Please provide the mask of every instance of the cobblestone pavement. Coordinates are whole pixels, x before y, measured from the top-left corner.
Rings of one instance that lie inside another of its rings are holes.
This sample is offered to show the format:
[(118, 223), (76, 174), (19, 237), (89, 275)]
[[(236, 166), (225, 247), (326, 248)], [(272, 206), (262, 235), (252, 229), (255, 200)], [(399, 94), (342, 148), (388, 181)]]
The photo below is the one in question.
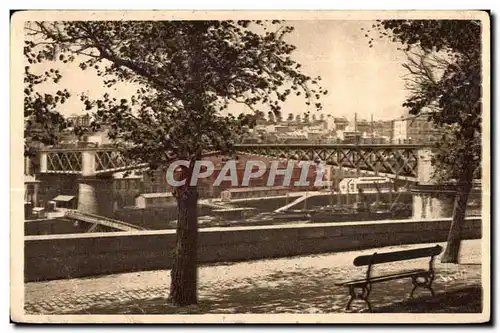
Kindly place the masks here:
[[(93, 314), (194, 313), (318, 313), (345, 312), (344, 308), (348, 298), (345, 288), (334, 286), (336, 282), (363, 276), (364, 269), (352, 267), (352, 261), (357, 255), (374, 253), (375, 249), (368, 250), (295, 257), (203, 266), (199, 270), (199, 305), (177, 309), (166, 303), (171, 272), (167, 270), (119, 274), (97, 277), (25, 283), (25, 310), (27, 314), (48, 314), (89, 313)], [(481, 311), (475, 306), (467, 307), (467, 297), (480, 297), (481, 286), (480, 240), (462, 242), (460, 265), (440, 263), (440, 258), (436, 258), (436, 276), (434, 287), (439, 299), (454, 294), (466, 305), (457, 310), (450, 306), (449, 311)], [(389, 309), (407, 298), (412, 287), (411, 280), (403, 279), (374, 285), (370, 299), (375, 308), (393, 310)], [(373, 274), (386, 273), (412, 267), (427, 267), (428, 259), (417, 260), (376, 266)], [(423, 246), (421, 244), (382, 248), (375, 251), (381, 252)], [(416, 291), (416, 296), (428, 300), (428, 290), (422, 289)], [(353, 302), (353, 311), (361, 310), (365, 305)]]

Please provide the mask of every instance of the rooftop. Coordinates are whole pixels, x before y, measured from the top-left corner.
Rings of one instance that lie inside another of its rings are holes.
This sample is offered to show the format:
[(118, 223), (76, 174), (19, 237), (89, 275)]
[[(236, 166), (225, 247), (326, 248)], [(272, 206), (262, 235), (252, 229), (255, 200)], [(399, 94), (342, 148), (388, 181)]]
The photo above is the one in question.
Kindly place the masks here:
[(57, 196), (51, 200), (54, 201), (61, 201), (66, 202), (70, 201), (75, 198), (74, 196), (66, 195), (59, 195)]

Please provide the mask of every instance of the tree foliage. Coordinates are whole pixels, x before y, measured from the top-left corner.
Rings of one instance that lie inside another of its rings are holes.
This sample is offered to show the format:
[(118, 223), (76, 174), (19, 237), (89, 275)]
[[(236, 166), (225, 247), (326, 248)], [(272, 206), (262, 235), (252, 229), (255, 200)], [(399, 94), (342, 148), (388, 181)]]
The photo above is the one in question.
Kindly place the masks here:
[[(58, 111), (58, 106), (64, 103), (69, 96), (68, 90), (58, 90), (55, 94), (41, 93), (36, 90), (37, 86), (45, 82), (49, 81), (57, 83), (61, 76), (58, 70), (53, 70), (39, 74), (32, 73), (29, 66), (25, 66), (24, 79), (24, 156), (34, 157), (38, 148), (42, 145), (52, 145), (58, 142), (60, 132), (69, 125), (68, 123)], [(27, 54), (28, 60), (32, 58)]]
[[(61, 133), (66, 130), (77, 136), (83, 135), (87, 130), (84, 128), (75, 124), (60, 113), (59, 109), (71, 96), (70, 92), (66, 89), (59, 89), (54, 93), (43, 91), (43, 85), (58, 84), (62, 77), (60, 70), (56, 68), (51, 68), (40, 72), (33, 71), (32, 65), (48, 60), (54, 60), (54, 49), (51, 47), (39, 48), (34, 40), (27, 40), (23, 49), (25, 58), (24, 79), (24, 155), (33, 158), (40, 147), (56, 145), (60, 142)], [(41, 42), (43, 46), (46, 42)]]
[(402, 45), (402, 49), (408, 54), (408, 62), (403, 66), (408, 70), (407, 84), (410, 94), (403, 106), (407, 107), (411, 115), (424, 115), (441, 129), (443, 134), (439, 141), (439, 152), (435, 156), (435, 162), (440, 178), (459, 179), (464, 177), (464, 173), (471, 169), (475, 170), (480, 167), (481, 157), (482, 107), (481, 22), (472, 20), (384, 20), (372, 26), (381, 38), (385, 36)]
[(294, 29), (278, 21), (112, 21), (93, 22), (30, 22), (26, 28), (30, 34), (43, 37), (43, 44), (27, 44), (28, 52), (34, 54), (33, 61), (42, 61), (53, 56), (54, 47), (58, 50), (57, 59), (61, 61), (78, 61), (82, 70), (95, 70), (108, 88), (119, 82), (128, 82), (138, 86), (136, 94), (129, 99), (118, 100), (107, 94), (96, 100), (81, 96), (87, 110), (95, 112), (95, 117), (100, 123), (110, 125), (110, 137), (124, 144), (124, 153), (133, 160), (159, 165), (167, 163), (172, 157), (189, 159), (207, 149), (229, 151), (234, 141), (234, 134), (239, 134), (244, 125), (248, 125), (248, 117), (221, 116), (221, 112), (232, 103), (244, 104), (259, 114), (265, 114), (262, 110), (269, 110), (276, 114), (280, 113), (282, 104), (290, 95), (304, 93), (306, 103), (320, 109), (319, 97), (324, 91), (319, 85), (320, 78), (312, 78), (301, 73), (299, 64), (292, 59), (291, 54), (295, 47), (286, 42), (284, 37)]

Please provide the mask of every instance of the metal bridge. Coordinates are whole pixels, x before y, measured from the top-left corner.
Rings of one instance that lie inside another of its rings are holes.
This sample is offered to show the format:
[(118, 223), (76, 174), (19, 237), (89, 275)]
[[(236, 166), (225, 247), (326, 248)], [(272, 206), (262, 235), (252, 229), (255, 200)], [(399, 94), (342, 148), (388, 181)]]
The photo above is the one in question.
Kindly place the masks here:
[(419, 151), (430, 148), (423, 145), (361, 144), (357, 145), (353, 144), (277, 144), (255, 145), (243, 145), (236, 145), (236, 151), (239, 153), (277, 158), (282, 159), (305, 161), (321, 161), (329, 165), (339, 168), (355, 170), (363, 174), (377, 175), (411, 181), (417, 181), (418, 175), (419, 155)]
[[(410, 181), (417, 181), (419, 175), (418, 168), (421, 158), (419, 151), (429, 150), (428, 146), (405, 144), (316, 144), (239, 144), (234, 146), (235, 152), (241, 154), (258, 155), (272, 158), (303, 161), (321, 161), (338, 168), (356, 170), (364, 174), (370, 174)], [(128, 161), (113, 147), (105, 148), (48, 148), (40, 151), (40, 173), (78, 174), (85, 176), (92, 176), (109, 174), (122, 171), (145, 168), (147, 164), (135, 164)]]

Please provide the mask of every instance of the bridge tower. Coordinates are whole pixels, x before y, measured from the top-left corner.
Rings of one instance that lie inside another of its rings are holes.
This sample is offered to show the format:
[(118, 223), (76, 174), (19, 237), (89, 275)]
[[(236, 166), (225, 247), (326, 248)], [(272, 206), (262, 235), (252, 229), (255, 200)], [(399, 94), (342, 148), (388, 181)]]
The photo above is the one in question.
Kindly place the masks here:
[(432, 164), (432, 151), (429, 149), (420, 149), (418, 152), (418, 175), (417, 173), (418, 183), (412, 188), (413, 200), (413, 219), (430, 219), (448, 217), (453, 208), (454, 198), (454, 191), (452, 188), (441, 185), (432, 179), (434, 168)]
[(98, 215), (109, 216), (113, 216), (113, 180), (112, 173), (96, 174), (96, 151), (89, 150), (82, 152), (82, 170), (81, 175), (78, 180), (78, 210), (84, 212)]
[(113, 196), (113, 173), (125, 170), (130, 167), (123, 163), (123, 159), (116, 152), (111, 149), (101, 149), (97, 148), (85, 149), (77, 149), (54, 149), (42, 150), (40, 153), (40, 174), (55, 174), (77, 183), (77, 190), (78, 204), (77, 209), (83, 212), (88, 213), (106, 216), (112, 216), (114, 207)]

